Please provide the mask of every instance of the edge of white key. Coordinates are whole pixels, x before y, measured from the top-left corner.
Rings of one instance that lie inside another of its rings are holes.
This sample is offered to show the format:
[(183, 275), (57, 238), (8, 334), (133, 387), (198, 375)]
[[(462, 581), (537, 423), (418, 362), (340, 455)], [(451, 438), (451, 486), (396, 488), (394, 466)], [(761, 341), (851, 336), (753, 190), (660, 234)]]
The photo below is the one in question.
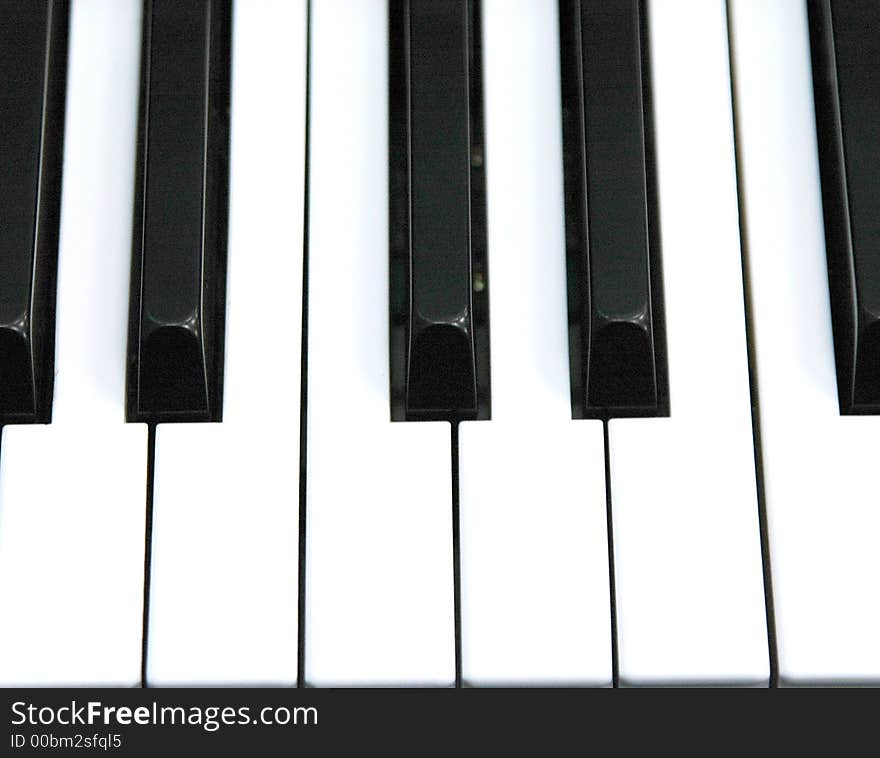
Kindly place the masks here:
[(454, 643), (450, 431), (445, 422), (390, 423), (388, 348), (387, 9), (385, 3), (322, 0), (312, 5), (311, 116), (308, 391), (307, 548), (305, 674), (309, 686), (450, 686), (454, 681)]
[(140, 3), (135, 0), (72, 3), (59, 252), (56, 339), (56, 379), (52, 424), (4, 427), (0, 460), (0, 601), (5, 613), (0, 627), (0, 682), (13, 685), (135, 685), (140, 679), (147, 456), (147, 425), (123, 423), (134, 161), (140, 49)]
[[(267, 0), (234, 4), (230, 157), (230, 206), (224, 410), (222, 423), (157, 425), (153, 505), (153, 539), (148, 668), (150, 684), (291, 685), (297, 680), (300, 381), (306, 66), (306, 0)], [(255, 331), (251, 321), (258, 313), (262, 325)]]
[(751, 415), (727, 42), (726, 10), (724, 0), (655, 1), (650, 4), (651, 43), (671, 409), (669, 418), (613, 419), (608, 424), (614, 539), (620, 684), (766, 685), (770, 675)]
[(601, 421), (571, 420), (565, 267), (558, 26), (555, 4), (531, 0), (511, 9), (506, 1), (488, 0), (483, 7), (488, 236), (491, 316), (492, 420), (462, 423), (459, 430), (462, 634), (462, 677), (473, 685), (610, 685), (612, 677), (610, 601), (603, 432)]
[(747, 225), (764, 469), (765, 492), (776, 623), (780, 685), (879, 685), (880, 677), (880, 603), (878, 599), (880, 507), (876, 493), (876, 442), (880, 437), (880, 418), (839, 416), (831, 325), (806, 6), (796, 0), (767, 3), (733, 0), (732, 12)]

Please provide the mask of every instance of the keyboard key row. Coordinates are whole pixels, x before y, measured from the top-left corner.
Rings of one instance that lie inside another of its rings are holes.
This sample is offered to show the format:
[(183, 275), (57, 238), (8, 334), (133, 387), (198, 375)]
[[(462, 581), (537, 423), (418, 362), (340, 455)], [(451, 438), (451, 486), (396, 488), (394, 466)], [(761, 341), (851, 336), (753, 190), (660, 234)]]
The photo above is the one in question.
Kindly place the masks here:
[[(17, 11), (30, 33), (15, 36), (33, 65), (0, 104), (25, 116), (7, 138), (24, 154), (5, 213), (24, 226), (4, 258), (0, 475), (0, 600), (12, 621), (0, 626), (0, 681), (13, 684), (526, 685), (750, 685), (876, 682), (880, 668), (872, 643), (880, 628), (869, 459), (871, 423), (872, 394), (870, 206), (868, 176), (871, 115), (857, 95), (880, 82), (852, 60), (866, 43), (853, 3), (739, 0), (563, 1), (443, 0), (378, 3), (205, 0), (183, 8), (163, 0), (72, 3), (66, 59), (68, 4), (46, 0), (44, 13)], [(64, 60), (68, 61), (63, 173), (60, 161)], [(841, 174), (852, 189), (852, 204), (841, 201)], [(60, 225), (52, 215), (64, 173)]]

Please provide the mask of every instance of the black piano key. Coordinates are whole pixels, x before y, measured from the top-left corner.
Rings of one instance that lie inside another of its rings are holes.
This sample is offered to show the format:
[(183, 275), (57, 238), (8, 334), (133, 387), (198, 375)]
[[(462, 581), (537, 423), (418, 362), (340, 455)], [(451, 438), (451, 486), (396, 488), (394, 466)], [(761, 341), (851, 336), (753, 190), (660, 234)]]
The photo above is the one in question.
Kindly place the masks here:
[(877, 414), (880, 410), (880, 196), (878, 180), (880, 169), (880, 4), (867, 0), (809, 0), (809, 13), (815, 105), (830, 295), (840, 411), (844, 414)]
[(489, 416), (488, 339), (482, 109), (478, 3), (461, 0), (392, 0), (390, 7), (390, 238), (391, 390), (393, 419), (484, 418)]
[(0, 167), (3, 185), (0, 194), (0, 388), (0, 423), (45, 423), (50, 421), (54, 372), (55, 295), (58, 245), (69, 9), (67, 1), (47, 0), (30, 2), (3, 2), (0, 6)]
[(231, 0), (146, 0), (144, 7), (144, 33), (140, 115), (127, 382), (127, 416), (130, 421), (178, 421), (217, 420), (221, 419), (227, 229)]
[(559, 0), (567, 263), (569, 299), (570, 355), (573, 417), (578, 418), (625, 416), (661, 416), (669, 414), (659, 235), (646, 10), (640, 0)]

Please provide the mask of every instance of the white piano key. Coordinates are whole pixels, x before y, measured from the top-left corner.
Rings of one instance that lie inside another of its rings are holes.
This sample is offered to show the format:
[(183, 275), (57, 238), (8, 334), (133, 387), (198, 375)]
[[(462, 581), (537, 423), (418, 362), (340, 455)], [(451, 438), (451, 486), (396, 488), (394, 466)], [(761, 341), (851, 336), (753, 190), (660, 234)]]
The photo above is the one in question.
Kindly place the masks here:
[(531, 684), (610, 684), (612, 675), (610, 599), (602, 423), (598, 421), (571, 421), (569, 385), (557, 4), (534, 0), (511, 6), (503, 0), (488, 0), (483, 4), (492, 388), (492, 420), (460, 425), (461, 610), (462, 678), (472, 685)]
[(140, 678), (147, 451), (147, 426), (124, 424), (124, 394), (139, 57), (141, 3), (136, 0), (97, 0), (72, 4), (58, 278), (55, 395), (51, 425), (5, 427), (0, 458), (0, 632), (0, 684), (9, 685), (134, 685)]
[(783, 0), (770, 4), (753, 0), (735, 0), (732, 5), (733, 32), (751, 291), (752, 295), (766, 501), (775, 607), (780, 684), (880, 684), (880, 596), (876, 590), (880, 576), (880, 502), (877, 495), (876, 442), (880, 435), (880, 419), (873, 416), (839, 416), (817, 157), (810, 57), (805, 4), (796, 0)]
[(306, 80), (306, 0), (262, 0), (234, 5), (230, 165), (230, 207), (224, 407), (222, 423), (160, 424), (157, 429), (153, 501), (153, 536), (147, 677), (150, 684), (230, 684), (291, 685), (297, 681), (297, 647), (300, 382)]
[(312, 685), (451, 685), (454, 680), (454, 644), (450, 430), (446, 423), (390, 423), (388, 329), (387, 4), (377, 1), (322, 0), (312, 5), (311, 109), (308, 392), (306, 680)]
[(660, 218), (668, 348), (671, 417), (667, 418), (615, 419), (608, 424), (618, 622), (619, 667), (621, 684), (692, 684), (763, 685), (770, 680), (751, 417), (725, 9), (724, 0), (656, 0), (649, 5), (659, 181)]

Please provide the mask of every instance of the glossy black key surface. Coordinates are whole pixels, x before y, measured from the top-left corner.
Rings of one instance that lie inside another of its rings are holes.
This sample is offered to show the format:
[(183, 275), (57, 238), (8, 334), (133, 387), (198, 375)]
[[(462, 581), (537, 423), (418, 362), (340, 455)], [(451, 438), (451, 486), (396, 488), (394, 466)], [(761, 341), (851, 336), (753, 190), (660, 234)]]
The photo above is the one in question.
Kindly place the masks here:
[(55, 0), (20, 2), (4, 0), (0, 5), (0, 174), (3, 183), (0, 193), (0, 379), (0, 423), (49, 422), (51, 414), (54, 365), (55, 294), (59, 224), (69, 10), (68, 3)]
[(392, 0), (390, 7), (390, 240), (391, 394), (393, 419), (486, 418), (489, 414), (488, 299), (487, 284), (479, 4), (465, 0)]
[(127, 416), (130, 421), (219, 420), (221, 414), (227, 223), (231, 4), (229, 0), (146, 0), (144, 7), (144, 35), (132, 277), (127, 383)]
[(811, 0), (808, 4), (812, 57), (814, 93), (831, 306), (840, 411), (844, 414), (880, 413), (880, 4), (872, 0)]
[(570, 357), (573, 417), (580, 418), (627, 416), (663, 416), (669, 413), (659, 236), (646, 10), (640, 0), (559, 0), (567, 263), (568, 274)]

